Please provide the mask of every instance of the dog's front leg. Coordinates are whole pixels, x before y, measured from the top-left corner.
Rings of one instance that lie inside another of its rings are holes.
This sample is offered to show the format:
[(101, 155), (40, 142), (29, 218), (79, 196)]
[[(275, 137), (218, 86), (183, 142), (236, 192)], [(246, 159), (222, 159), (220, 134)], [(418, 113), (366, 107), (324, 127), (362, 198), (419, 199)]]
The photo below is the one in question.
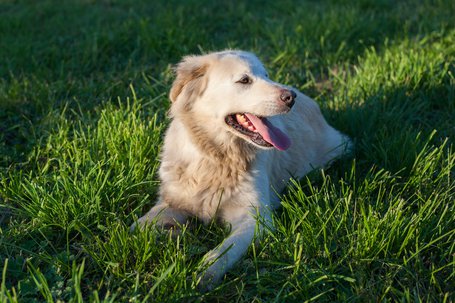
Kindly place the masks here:
[(255, 233), (256, 223), (256, 213), (254, 209), (250, 208), (245, 208), (240, 211), (236, 210), (237, 216), (230, 218), (224, 218), (226, 222), (231, 225), (231, 232), (227, 238), (217, 247), (205, 255), (203, 260), (204, 264), (210, 266), (202, 273), (199, 285), (200, 288), (206, 290), (213, 288), (223, 276), (241, 257), (247, 250), (253, 239)]

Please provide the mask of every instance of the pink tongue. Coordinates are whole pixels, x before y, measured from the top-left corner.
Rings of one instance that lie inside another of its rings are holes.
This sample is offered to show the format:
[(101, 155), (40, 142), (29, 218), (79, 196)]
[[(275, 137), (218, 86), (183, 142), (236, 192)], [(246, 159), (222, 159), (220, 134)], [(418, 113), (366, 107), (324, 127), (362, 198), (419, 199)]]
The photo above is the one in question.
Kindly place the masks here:
[(291, 141), (289, 137), (279, 129), (272, 125), (267, 119), (263, 118), (259, 118), (255, 115), (244, 113), (247, 117), (254, 126), (259, 134), (263, 137), (264, 140), (271, 144), (276, 148), (280, 150), (285, 150), (289, 148), (291, 144)]

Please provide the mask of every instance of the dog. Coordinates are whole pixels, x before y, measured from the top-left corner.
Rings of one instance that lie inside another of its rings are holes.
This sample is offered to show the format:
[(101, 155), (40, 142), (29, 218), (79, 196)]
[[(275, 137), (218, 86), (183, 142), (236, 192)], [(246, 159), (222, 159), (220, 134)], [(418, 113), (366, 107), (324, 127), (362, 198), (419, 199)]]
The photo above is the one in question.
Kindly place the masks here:
[(238, 261), (247, 250), (255, 235), (259, 219), (270, 226), (272, 211), (280, 205), (279, 193), (285, 188), (290, 178), (299, 178), (316, 168), (325, 167), (350, 149), (350, 139), (333, 128), (325, 120), (317, 104), (308, 97), (294, 89), (270, 80), (264, 66), (254, 54), (245, 51), (228, 50), (196, 56), (186, 56), (176, 67), (176, 78), (170, 90), (171, 107), (169, 112), (171, 121), (164, 138), (159, 173), (161, 183), (157, 203), (130, 228), (152, 224), (167, 230), (177, 231), (192, 215), (207, 223), (217, 219), (231, 226), (231, 232), (220, 245), (206, 254), (202, 261), (206, 269), (200, 276), (199, 285), (204, 289), (212, 289), (230, 268)]

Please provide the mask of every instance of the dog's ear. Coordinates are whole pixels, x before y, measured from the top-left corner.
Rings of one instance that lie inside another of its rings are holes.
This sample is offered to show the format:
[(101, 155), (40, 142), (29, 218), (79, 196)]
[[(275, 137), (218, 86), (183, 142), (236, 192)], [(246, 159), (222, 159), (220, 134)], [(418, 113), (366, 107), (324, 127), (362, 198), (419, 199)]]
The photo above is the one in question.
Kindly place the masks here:
[(206, 87), (207, 81), (203, 78), (206, 73), (209, 65), (207, 60), (206, 60), (205, 56), (186, 56), (176, 67), (176, 78), (171, 88), (169, 97), (172, 102), (175, 102), (178, 96), (184, 92), (188, 94), (188, 98), (194, 95), (201, 95)]

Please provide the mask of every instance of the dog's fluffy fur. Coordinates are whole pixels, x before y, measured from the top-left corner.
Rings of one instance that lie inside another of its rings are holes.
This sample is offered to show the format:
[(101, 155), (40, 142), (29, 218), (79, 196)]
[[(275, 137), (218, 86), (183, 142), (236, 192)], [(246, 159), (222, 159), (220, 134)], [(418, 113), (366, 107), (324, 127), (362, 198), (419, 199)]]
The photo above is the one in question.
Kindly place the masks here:
[(224, 51), (200, 56), (186, 56), (176, 67), (176, 79), (170, 91), (171, 106), (170, 113), (172, 121), (166, 133), (159, 172), (161, 181), (158, 203), (137, 222), (141, 225), (152, 222), (165, 229), (178, 229), (178, 225), (185, 223), (189, 216), (196, 216), (206, 223), (215, 218), (231, 225), (231, 233), (220, 245), (205, 256), (204, 261), (208, 267), (201, 277), (201, 284), (208, 288), (219, 281), (225, 273), (246, 251), (254, 236), (258, 215), (267, 223), (271, 220), (271, 211), (280, 205), (278, 193), (283, 190), (290, 177), (300, 178), (315, 168), (323, 167), (344, 153), (349, 147), (349, 139), (327, 124), (315, 102), (301, 93), (269, 79), (266, 71), (257, 57), (251, 53), (240, 51)]

